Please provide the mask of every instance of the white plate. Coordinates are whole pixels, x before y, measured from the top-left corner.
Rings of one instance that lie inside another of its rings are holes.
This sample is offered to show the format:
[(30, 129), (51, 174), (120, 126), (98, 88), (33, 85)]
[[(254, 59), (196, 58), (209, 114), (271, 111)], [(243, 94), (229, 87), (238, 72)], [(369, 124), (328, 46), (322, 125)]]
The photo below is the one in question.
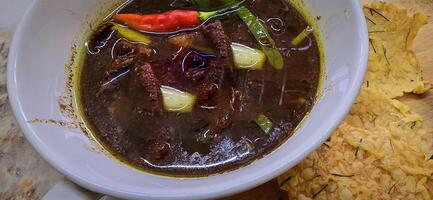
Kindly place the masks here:
[(58, 98), (64, 93), (65, 79), (65, 64), (71, 55), (70, 49), (77, 33), (82, 33), (87, 27), (85, 21), (94, 18), (100, 6), (113, 1), (107, 0), (37, 0), (32, 5), (19, 26), (13, 41), (8, 61), (8, 91), (14, 113), (26, 137), (39, 153), (53, 166), (76, 183), (91, 190), (122, 198), (135, 199), (199, 199), (220, 197), (249, 189), (272, 179), (298, 163), (319, 146), (334, 130), (348, 112), (358, 93), (365, 74), (368, 52), (368, 36), (365, 19), (358, 0), (304, 0), (306, 6), (314, 16), (322, 16), (319, 25), (324, 40), (326, 59), (326, 77), (323, 95), (313, 108), (311, 116), (297, 133), (278, 149), (265, 157), (235, 171), (203, 178), (187, 179), (160, 177), (131, 169), (122, 165), (103, 154), (90, 150), (94, 144), (80, 132), (42, 123), (29, 123), (33, 118), (69, 120), (60, 113), (58, 106)]

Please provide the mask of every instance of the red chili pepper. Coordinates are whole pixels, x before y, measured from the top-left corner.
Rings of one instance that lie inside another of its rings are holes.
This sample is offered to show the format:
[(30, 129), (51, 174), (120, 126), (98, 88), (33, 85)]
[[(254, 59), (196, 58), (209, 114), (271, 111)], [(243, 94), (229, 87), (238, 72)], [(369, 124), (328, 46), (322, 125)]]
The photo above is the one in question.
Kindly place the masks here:
[(137, 14), (117, 14), (112, 17), (116, 22), (121, 23), (139, 31), (154, 32), (172, 32), (184, 29), (188, 29), (193, 28), (199, 26), (203, 22), (207, 20), (212, 17), (226, 13), (230, 11), (238, 8), (244, 1), (242, 1), (231, 6), (226, 7), (220, 10), (207, 12), (201, 12), (193, 10), (175, 10), (169, 11), (162, 13), (141, 15)]
[(198, 11), (186, 10), (173, 10), (164, 13), (143, 15), (135, 14), (120, 14), (114, 15), (113, 19), (118, 22), (126, 25), (134, 29), (142, 31), (161, 32), (172, 32), (177, 30), (184, 29), (192, 28), (197, 26), (201, 23), (200, 19), (200, 15)]

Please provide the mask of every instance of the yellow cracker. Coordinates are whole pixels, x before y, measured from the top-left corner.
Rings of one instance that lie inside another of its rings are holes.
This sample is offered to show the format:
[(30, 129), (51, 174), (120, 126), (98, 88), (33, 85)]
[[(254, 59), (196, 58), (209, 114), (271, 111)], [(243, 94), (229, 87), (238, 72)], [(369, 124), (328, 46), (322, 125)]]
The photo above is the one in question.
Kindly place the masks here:
[(364, 87), (359, 96), (346, 119), (345, 122), (355, 127), (365, 129), (365, 130), (382, 132), (391, 131), (394, 137), (404, 141), (415, 148), (419, 145), (422, 140), (418, 133), (422, 128), (423, 124), (423, 120), (421, 116), (411, 112), (408, 106), (397, 100), (390, 99), (382, 93), (374, 89)]
[(328, 142), (301, 163), (278, 178), (282, 188), (287, 191), (291, 199), (433, 199), (433, 181), (431, 177), (433, 172), (433, 160), (429, 158), (433, 155), (433, 131), (428, 131), (424, 129), (421, 116), (410, 111), (408, 106), (393, 98), (400, 96), (407, 92), (422, 93), (430, 88), (423, 82), (415, 55), (409, 49), (418, 30), (425, 22), (425, 15), (417, 14), (412, 18), (407, 17), (405, 10), (381, 3), (375, 3), (369, 7), (380, 13), (370, 17), (376, 20), (375, 28), (382, 28), (391, 34), (386, 34), (378, 32), (371, 33), (371, 39), (373, 44), (383, 47), (381, 52), (371, 47), (367, 79), (356, 102), (345, 120), (332, 136)]
[[(422, 126), (421, 118), (416, 114), (411, 113), (405, 105), (397, 100), (393, 100), (373, 89), (363, 88), (361, 94), (347, 119), (337, 130), (328, 142), (295, 168), (278, 178), (281, 184), (289, 177), (292, 178), (281, 187), (287, 191), (290, 197), (296, 199), (317, 197), (316, 199), (329, 199), (357, 197), (364, 199), (370, 198), (389, 199), (403, 198), (410, 199), (430, 199), (433, 195), (433, 191), (427, 191), (433, 183), (426, 179), (433, 174), (433, 160), (428, 160), (428, 150), (432, 149), (431, 143), (421, 137), (427, 135)], [(318, 194), (316, 193), (326, 186), (326, 188)]]
[(366, 83), (372, 88), (379, 89), (392, 98), (403, 96), (404, 93), (414, 93), (419, 94), (423, 93), (429, 89), (430, 85), (425, 83), (422, 79), (421, 72), (418, 62), (414, 54), (410, 49), (416, 35), (420, 28), (427, 23), (427, 16), (418, 12), (412, 17), (408, 17), (405, 9), (400, 9), (394, 6), (383, 3), (374, 3), (370, 6), (364, 8), (369, 29), (370, 41), (370, 47), (368, 71), (366, 78)]

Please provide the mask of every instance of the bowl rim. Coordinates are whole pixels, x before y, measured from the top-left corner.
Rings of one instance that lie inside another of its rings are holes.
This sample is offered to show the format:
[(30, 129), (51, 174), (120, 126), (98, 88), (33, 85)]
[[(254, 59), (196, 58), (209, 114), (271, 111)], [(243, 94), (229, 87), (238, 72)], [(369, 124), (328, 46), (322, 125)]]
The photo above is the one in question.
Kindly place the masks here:
[[(360, 36), (360, 53), (359, 60), (357, 61), (359, 69), (355, 75), (354, 86), (347, 95), (347, 97), (341, 105), (342, 112), (338, 115), (334, 123), (328, 125), (324, 131), (323, 137), (311, 143), (308, 149), (306, 149), (302, 155), (299, 155), (293, 160), (292, 164), (288, 163), (284, 165), (276, 167), (274, 171), (268, 172), (267, 174), (257, 175), (253, 181), (240, 184), (232, 188), (220, 188), (219, 190), (205, 191), (199, 194), (184, 194), (184, 196), (146, 196), (155, 199), (165, 199), (169, 198), (184, 199), (192, 199), (215, 198), (230, 195), (250, 189), (266, 182), (279, 175), (294, 165), (293, 163), (298, 163), (307, 157), (313, 151), (319, 147), (331, 134), (338, 127), (340, 123), (345, 117), (359, 94), (365, 75), (367, 67), (369, 46), (367, 25), (360, 2), (357, 0), (351, 0), (351, 3), (354, 4), (353, 17), (356, 17), (359, 23), (357, 26), (361, 31)], [(7, 72), (7, 90), (12, 111), (22, 131), (27, 139), (38, 153), (52, 166), (68, 178), (79, 185), (96, 192), (103, 193), (122, 198), (137, 199), (146, 198), (142, 194), (126, 192), (104, 187), (84, 177), (77, 176), (55, 160), (49, 151), (42, 146), (34, 135), (32, 129), (28, 124), (24, 114), (25, 112), (21, 106), (17, 89), (16, 71), (17, 67), (18, 51), (25, 27), (29, 25), (30, 17), (35, 10), (35, 6), (41, 2), (41, 0), (36, 0), (31, 3), (24, 16), (19, 24), (13, 37), (8, 57)]]

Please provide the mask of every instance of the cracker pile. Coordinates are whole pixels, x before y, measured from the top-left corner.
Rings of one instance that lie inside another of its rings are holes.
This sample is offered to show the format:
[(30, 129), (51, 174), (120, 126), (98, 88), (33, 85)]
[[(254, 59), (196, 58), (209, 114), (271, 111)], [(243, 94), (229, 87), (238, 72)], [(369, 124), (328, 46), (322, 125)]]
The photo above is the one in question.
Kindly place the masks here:
[(410, 110), (408, 106), (396, 99), (407, 93), (421, 94), (427, 92), (431, 86), (423, 81), (417, 60), (410, 48), (418, 31), (427, 21), (427, 17), (419, 12), (409, 18), (405, 9), (400, 9), (394, 6), (383, 3), (374, 3), (364, 9), (368, 22), (370, 38), (370, 48), (368, 72), (359, 97), (345, 120), (328, 141), (301, 163), (278, 178), (281, 188), (287, 191), (290, 199), (387, 199), (433, 199), (433, 130), (428, 130), (423, 124), (423, 118)]

